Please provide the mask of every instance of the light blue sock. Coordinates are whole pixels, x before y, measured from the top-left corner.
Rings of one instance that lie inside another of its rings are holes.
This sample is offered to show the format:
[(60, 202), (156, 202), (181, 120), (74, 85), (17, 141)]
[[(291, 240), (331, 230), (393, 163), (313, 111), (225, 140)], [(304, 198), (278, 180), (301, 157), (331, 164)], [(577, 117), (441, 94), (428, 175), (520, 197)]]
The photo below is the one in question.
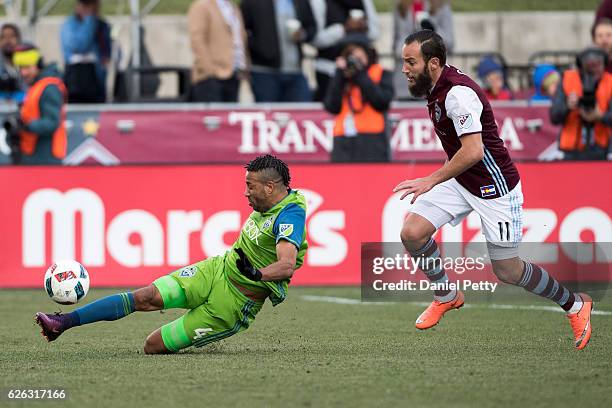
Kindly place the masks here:
[(135, 311), (135, 304), (134, 297), (132, 292), (126, 292), (104, 297), (73, 311), (65, 315), (68, 321), (70, 327), (101, 321), (113, 321), (124, 317)]

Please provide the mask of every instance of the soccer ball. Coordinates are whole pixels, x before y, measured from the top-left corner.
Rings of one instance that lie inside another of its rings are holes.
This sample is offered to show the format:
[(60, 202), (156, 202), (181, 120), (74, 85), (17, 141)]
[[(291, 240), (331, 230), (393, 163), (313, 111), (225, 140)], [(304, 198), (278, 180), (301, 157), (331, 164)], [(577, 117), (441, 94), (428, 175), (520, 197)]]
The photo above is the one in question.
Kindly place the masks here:
[(44, 284), (47, 294), (56, 302), (63, 305), (74, 304), (86, 296), (88, 292), (90, 282), (89, 275), (85, 268), (79, 263), (73, 260), (62, 260), (56, 262), (49, 267), (45, 273)]

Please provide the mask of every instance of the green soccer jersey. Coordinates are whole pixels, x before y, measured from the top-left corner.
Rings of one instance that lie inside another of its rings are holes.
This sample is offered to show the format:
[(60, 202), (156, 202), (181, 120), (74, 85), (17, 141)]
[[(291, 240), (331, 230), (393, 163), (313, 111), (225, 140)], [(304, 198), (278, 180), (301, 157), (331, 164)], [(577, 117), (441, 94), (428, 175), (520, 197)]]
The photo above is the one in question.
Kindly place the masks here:
[(276, 250), (277, 243), (281, 240), (285, 240), (294, 244), (298, 250), (296, 268), (302, 265), (307, 247), (305, 222), (306, 216), (306, 201), (304, 195), (296, 190), (290, 190), (288, 195), (271, 209), (263, 213), (253, 211), (243, 226), (239, 238), (225, 257), (225, 266), (228, 276), (237, 283), (248, 288), (266, 288), (270, 290), (270, 299), (275, 306), (286, 298), (289, 280), (260, 282), (255, 282), (243, 276), (237, 268), (236, 263), (237, 255), (233, 248), (241, 248), (254, 266), (260, 269), (278, 261)]

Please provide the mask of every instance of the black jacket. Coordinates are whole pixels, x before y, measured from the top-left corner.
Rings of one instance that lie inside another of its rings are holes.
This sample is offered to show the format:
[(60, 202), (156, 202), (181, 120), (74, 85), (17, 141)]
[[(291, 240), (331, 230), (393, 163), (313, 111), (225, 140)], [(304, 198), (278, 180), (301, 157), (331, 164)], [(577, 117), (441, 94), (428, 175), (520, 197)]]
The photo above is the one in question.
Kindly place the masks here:
[[(359, 72), (352, 78), (352, 82), (360, 87), (363, 100), (369, 104), (376, 110), (382, 113), (387, 113), (394, 95), (393, 78), (392, 73), (386, 70), (383, 71), (381, 81), (377, 84), (372, 81), (368, 75), (365, 69)], [(342, 106), (342, 98), (347, 81), (341, 71), (337, 70), (335, 75), (331, 81), (324, 99), (324, 106), (327, 111), (333, 114), (339, 114)]]
[[(242, 13), (244, 23), (248, 38), (248, 47), (252, 64), (274, 68), (280, 68), (281, 58), (278, 32), (276, 22), (276, 16), (274, 8), (274, 0), (242, 0), (240, 6)], [(309, 0), (293, 0), (294, 7), (296, 12), (296, 17), (300, 22), (306, 34), (304, 42), (310, 41), (316, 34), (317, 29), (315, 20), (310, 5)], [(301, 46), (300, 51), (300, 58), (302, 57)]]

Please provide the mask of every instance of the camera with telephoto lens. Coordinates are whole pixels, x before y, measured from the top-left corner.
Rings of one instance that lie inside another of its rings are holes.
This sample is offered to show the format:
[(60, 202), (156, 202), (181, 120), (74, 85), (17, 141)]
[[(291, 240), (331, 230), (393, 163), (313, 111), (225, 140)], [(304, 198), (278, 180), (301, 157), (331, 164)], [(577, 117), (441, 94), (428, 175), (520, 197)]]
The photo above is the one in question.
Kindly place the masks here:
[(578, 106), (586, 111), (591, 111), (595, 109), (596, 102), (596, 98), (595, 94), (598, 81), (594, 76), (587, 74), (583, 76), (583, 95), (579, 99)]
[(11, 159), (13, 164), (19, 164), (21, 160), (20, 133), (23, 127), (23, 123), (20, 118), (18, 114), (13, 114), (6, 117), (3, 123), (3, 127), (6, 132), (6, 140), (9, 147), (11, 151)]
[(354, 72), (361, 70), (363, 67), (363, 65), (360, 60), (356, 57), (352, 55), (350, 55), (346, 57), (346, 64), (347, 70)]
[(585, 111), (593, 111), (596, 106), (596, 89), (607, 64), (607, 56), (605, 52), (597, 48), (588, 48), (576, 56), (576, 65), (580, 73), (580, 77), (582, 84), (583, 95), (579, 98), (578, 106)]

